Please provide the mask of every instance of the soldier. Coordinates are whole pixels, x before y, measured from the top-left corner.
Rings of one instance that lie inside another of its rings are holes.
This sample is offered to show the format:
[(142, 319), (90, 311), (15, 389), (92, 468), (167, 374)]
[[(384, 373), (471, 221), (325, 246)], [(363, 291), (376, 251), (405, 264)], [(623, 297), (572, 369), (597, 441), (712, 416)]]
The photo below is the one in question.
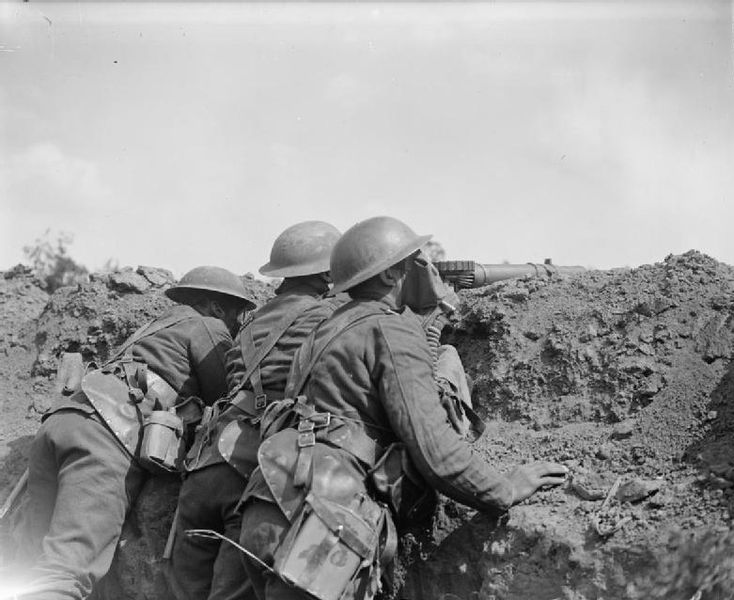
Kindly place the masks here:
[(229, 396), (217, 405), (218, 414), (199, 435), (189, 456), (187, 474), (179, 498), (175, 537), (171, 559), (172, 587), (179, 600), (234, 600), (254, 597), (244, 571), (240, 554), (233, 546), (216, 539), (187, 536), (186, 529), (210, 529), (235, 541), (239, 539), (241, 515), (236, 509), (251, 472), (257, 465), (256, 454), (260, 439), (257, 423), (269, 402), (282, 398), (294, 353), (311, 331), (336, 309), (336, 301), (323, 299), (329, 288), (329, 255), (341, 233), (326, 222), (308, 221), (291, 226), (278, 236), (273, 245), (269, 262), (259, 269), (265, 276), (285, 278), (276, 291), (275, 297), (254, 313), (238, 334), (233, 348), (227, 356)]
[[(46, 414), (30, 450), (27, 515), (28, 533), (24, 556), (36, 559), (31, 571), (30, 592), (21, 596), (24, 600), (63, 600), (87, 598), (97, 581), (108, 571), (126, 516), (147, 477), (144, 464), (152, 468), (173, 469), (184, 426), (174, 411), (185, 405), (196, 410), (197, 399), (210, 405), (226, 392), (225, 353), (232, 347), (231, 331), (237, 329), (244, 310), (255, 307), (239, 277), (224, 269), (206, 266), (193, 269), (164, 293), (179, 304), (134, 333), (104, 367), (86, 374), (79, 390)], [(164, 424), (159, 440), (171, 442), (160, 455), (147, 423)]]
[(542, 486), (562, 483), (567, 469), (562, 465), (541, 462), (521, 466), (504, 476), (472, 452), (466, 440), (455, 431), (442, 408), (432, 373), (432, 355), (419, 319), (404, 303), (416, 291), (411, 289), (418, 250), (431, 236), (418, 236), (402, 222), (385, 216), (365, 220), (349, 229), (336, 244), (330, 261), (335, 293), (346, 290), (353, 300), (340, 308), (311, 335), (296, 355), (286, 391), (286, 400), (275, 404), (265, 413), (261, 426), (265, 437), (258, 452), (259, 469), (253, 473), (243, 498), (243, 517), (240, 543), (247, 553), (246, 569), (260, 600), (317, 598), (322, 600), (371, 598), (378, 588), (381, 569), (390, 562), (397, 543), (393, 528), (419, 513), (433, 489), (480, 511), (497, 514), (532, 495)]

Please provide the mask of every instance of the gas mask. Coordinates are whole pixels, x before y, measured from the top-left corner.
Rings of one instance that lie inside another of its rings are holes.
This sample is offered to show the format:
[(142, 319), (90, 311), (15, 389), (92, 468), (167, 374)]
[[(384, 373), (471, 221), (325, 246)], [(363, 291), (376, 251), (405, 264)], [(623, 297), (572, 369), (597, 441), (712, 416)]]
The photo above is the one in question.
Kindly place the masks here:
[(442, 280), (437, 269), (422, 251), (408, 260), (406, 277), (403, 283), (401, 298), (402, 303), (418, 314), (425, 314), (439, 308), (446, 316), (450, 316), (455, 310), (458, 303), (458, 297), (452, 288)]

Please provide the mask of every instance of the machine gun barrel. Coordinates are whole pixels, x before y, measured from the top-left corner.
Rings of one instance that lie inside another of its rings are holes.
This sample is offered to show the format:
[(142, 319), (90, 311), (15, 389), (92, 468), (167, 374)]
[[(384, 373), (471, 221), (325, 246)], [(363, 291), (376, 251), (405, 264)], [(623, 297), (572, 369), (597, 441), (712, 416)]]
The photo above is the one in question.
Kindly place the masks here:
[(479, 288), (503, 280), (522, 277), (543, 275), (550, 276), (561, 274), (572, 274), (587, 271), (583, 266), (560, 266), (552, 264), (549, 258), (544, 263), (506, 264), (483, 264), (472, 261), (438, 261), (434, 263), (442, 278), (456, 289)]

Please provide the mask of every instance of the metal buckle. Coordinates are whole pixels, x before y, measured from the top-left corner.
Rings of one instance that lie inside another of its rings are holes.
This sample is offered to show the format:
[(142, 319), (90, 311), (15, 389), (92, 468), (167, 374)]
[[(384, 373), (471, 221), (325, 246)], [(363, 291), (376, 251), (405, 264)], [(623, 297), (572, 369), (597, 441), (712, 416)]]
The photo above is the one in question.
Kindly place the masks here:
[(308, 432), (299, 433), (298, 438), (298, 448), (304, 448), (308, 447), (315, 446), (316, 440), (315, 434), (312, 431)]
[(264, 409), (267, 405), (267, 396), (264, 392), (263, 394), (259, 394), (255, 396), (255, 401), (254, 406), (256, 410), (260, 411)]
[(330, 426), (331, 412), (325, 412), (323, 413), (314, 413), (310, 418), (314, 423), (315, 428), (322, 428)]
[(309, 420), (301, 420), (298, 424), (298, 432), (301, 433), (310, 432), (314, 430), (315, 426), (314, 422)]

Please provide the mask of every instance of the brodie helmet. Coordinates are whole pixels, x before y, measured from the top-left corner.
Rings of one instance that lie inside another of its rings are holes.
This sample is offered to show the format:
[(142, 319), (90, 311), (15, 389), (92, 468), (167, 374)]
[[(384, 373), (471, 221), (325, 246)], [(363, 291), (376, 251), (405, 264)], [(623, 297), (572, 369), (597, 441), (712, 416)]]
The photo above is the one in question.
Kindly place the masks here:
[(307, 221), (290, 226), (276, 238), (271, 251), (269, 262), (262, 266), (259, 270), (261, 274), (271, 277), (296, 277), (322, 273), (329, 270), (329, 260), (332, 248), (341, 235), (337, 229), (328, 223), (320, 221)]
[(419, 236), (402, 221), (388, 216), (380, 216), (371, 218), (358, 223), (347, 230), (335, 245), (331, 255), (330, 269), (333, 282), (332, 293), (343, 292), (367, 280), (409, 256), (424, 245), (433, 236), (429, 235)]
[(223, 268), (212, 266), (199, 266), (186, 273), (177, 284), (169, 288), (164, 292), (167, 297), (176, 302), (184, 302), (191, 297), (191, 292), (214, 292), (239, 299), (244, 302), (246, 310), (251, 310), (257, 306), (246, 289), (241, 279), (233, 273)]

